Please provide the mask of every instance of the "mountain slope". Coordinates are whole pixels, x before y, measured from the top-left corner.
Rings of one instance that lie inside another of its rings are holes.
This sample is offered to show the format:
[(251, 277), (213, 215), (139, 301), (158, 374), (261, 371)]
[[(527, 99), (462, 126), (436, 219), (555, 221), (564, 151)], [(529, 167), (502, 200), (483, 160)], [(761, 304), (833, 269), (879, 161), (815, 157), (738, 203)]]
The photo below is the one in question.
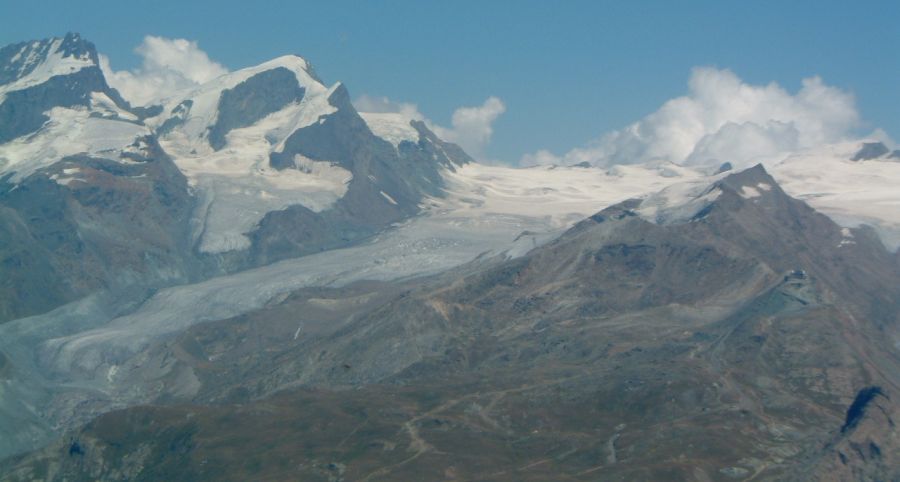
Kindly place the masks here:
[[(10, 463), (11, 481), (41, 473), (74, 479), (117, 476), (182, 479), (301, 478), (312, 480), (430, 480), (449, 479), (542, 480), (729, 479), (792, 480), (816, 478), (836, 462), (852, 477), (890, 479), (898, 475), (889, 458), (898, 451), (896, 426), (867, 420), (897, 413), (892, 397), (900, 391), (900, 360), (892, 340), (897, 331), (900, 272), (878, 239), (863, 230), (848, 232), (801, 202), (788, 197), (761, 166), (702, 185), (693, 185), (613, 206), (578, 224), (554, 241), (518, 258), (485, 260), (428, 279), (302, 290), (253, 314), (196, 325), (174, 339), (155, 344), (126, 368), (129, 379), (153, 381), (159, 402), (179, 402), (175, 405), (134, 408), (107, 414), (40, 453)], [(881, 393), (866, 410), (857, 400), (859, 392), (876, 385)]]

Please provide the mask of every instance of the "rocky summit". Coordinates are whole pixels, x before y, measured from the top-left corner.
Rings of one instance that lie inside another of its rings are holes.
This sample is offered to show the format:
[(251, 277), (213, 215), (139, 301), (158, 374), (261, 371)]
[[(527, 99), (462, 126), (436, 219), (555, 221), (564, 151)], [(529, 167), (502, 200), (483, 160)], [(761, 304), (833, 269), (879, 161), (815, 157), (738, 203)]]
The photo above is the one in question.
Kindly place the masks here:
[[(0, 480), (295, 480), (350, 481), (403, 480), (697, 480), (900, 480), (900, 220), (880, 207), (894, 203), (900, 171), (885, 144), (851, 143), (776, 163), (706, 169), (659, 163), (600, 168), (587, 164), (520, 169), (479, 164), (422, 120), (397, 114), (357, 112), (343, 83), (325, 84), (306, 59), (291, 55), (228, 73), (153, 105), (135, 107), (106, 82), (93, 44), (74, 35), (15, 44), (0, 49), (0, 321)], [(861, 182), (871, 188), (864, 204), (853, 196)], [(828, 173), (809, 169), (812, 158), (835, 168)]]

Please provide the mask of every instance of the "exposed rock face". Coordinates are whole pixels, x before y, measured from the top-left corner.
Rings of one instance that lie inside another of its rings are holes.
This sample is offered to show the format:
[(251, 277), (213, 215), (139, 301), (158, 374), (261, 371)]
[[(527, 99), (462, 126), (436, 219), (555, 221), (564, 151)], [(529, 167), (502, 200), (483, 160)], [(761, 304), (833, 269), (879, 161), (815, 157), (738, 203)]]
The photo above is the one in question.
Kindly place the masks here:
[(253, 242), (250, 254), (254, 264), (264, 264), (289, 257), (343, 246), (373, 234), (385, 226), (415, 214), (423, 197), (440, 195), (443, 182), (440, 171), (472, 161), (470, 157), (458, 147), (440, 140), (420, 122), (413, 123), (420, 136), (417, 143), (405, 142), (396, 147), (374, 135), (352, 105), (346, 88), (341, 84), (327, 100), (337, 109), (335, 113), (322, 117), (321, 121), (297, 130), (286, 139), (283, 151), (272, 153), (269, 164), (278, 169), (299, 169), (293, 159), (298, 155), (314, 161), (335, 162), (353, 174), (346, 193), (332, 208), (317, 214), (302, 206), (292, 206), (285, 210), (269, 213), (250, 235)]
[(233, 88), (223, 91), (219, 99), (216, 123), (211, 127), (208, 138), (212, 147), (217, 150), (225, 146), (225, 135), (233, 129), (252, 125), (267, 115), (277, 111), (288, 103), (301, 101), (304, 95), (305, 89), (299, 85), (293, 73), (284, 67), (278, 67), (255, 75)]
[(890, 153), (890, 151), (886, 145), (880, 142), (871, 142), (869, 143), (863, 143), (861, 149), (850, 159), (854, 161), (859, 161), (876, 159)]
[(0, 320), (9, 320), (42, 312), (100, 289), (115, 290), (123, 285), (144, 284), (149, 286), (187, 281), (199, 271), (190, 253), (187, 227), (192, 204), (184, 177), (150, 136), (137, 140), (144, 148), (131, 155), (139, 161), (127, 164), (105, 159), (86, 156), (70, 156), (18, 183), (0, 182), (0, 292)]
[[(185, 178), (146, 130), (141, 131), (139, 118), (117, 92), (108, 86), (99, 67), (95, 47), (74, 33), (62, 38), (5, 46), (0, 53), (0, 90), (0, 144), (9, 142), (14, 164), (8, 168), (0, 158), (0, 167), (12, 170), (0, 176), (0, 280), (0, 322), (40, 313), (98, 290), (114, 290), (125, 285), (142, 284), (150, 287), (189, 280), (195, 270), (188, 244), (187, 225), (192, 205)], [(102, 126), (110, 130), (110, 138), (136, 133), (120, 147), (104, 139), (104, 135), (94, 135), (102, 147), (87, 145), (89, 152), (66, 155), (67, 146), (57, 147), (54, 140), (36, 139), (44, 130), (66, 121), (49, 117), (51, 109), (63, 109), (76, 125), (73, 130), (87, 125)], [(30, 148), (29, 141), (44, 145)], [(124, 126), (124, 134), (115, 133)]]
[(121, 108), (127, 110), (131, 108), (117, 92), (108, 86), (100, 69), (97, 54), (93, 44), (82, 39), (76, 34), (69, 34), (64, 38), (8, 45), (0, 51), (0, 88), (14, 84), (35, 74), (36, 69), (46, 69), (51, 57), (58, 57), (60, 63), (69, 61), (75, 64), (66, 71), (62, 69), (42, 82), (6, 93), (0, 100), (0, 145), (18, 137), (36, 132), (50, 119), (44, 112), (56, 107), (90, 106), (92, 92), (104, 93)]
[(131, 381), (154, 384), (158, 402), (188, 403), (123, 410), (107, 414), (48, 449), (6, 464), (11, 481), (43, 475), (73, 480), (112, 477), (187, 479), (301, 478), (307, 480), (425, 480), (489, 478), (497, 480), (731, 480), (891, 480), (897, 477), (896, 409), (891, 398), (900, 384), (900, 358), (886, 333), (896, 329), (900, 268), (879, 242), (859, 231), (850, 245), (838, 225), (783, 192), (760, 166), (722, 179), (682, 206), (666, 206), (687, 216), (651, 222), (641, 200), (628, 201), (585, 220), (558, 239), (518, 259), (489, 259), (425, 280), (302, 290), (254, 314), (194, 326), (178, 337), (156, 345), (120, 368)]
[(803, 471), (797, 471), (798, 479), (829, 481), (864, 480), (895, 480), (898, 476), (900, 430), (897, 426), (897, 421), (900, 416), (896, 403), (879, 387), (868, 387), (861, 390), (854, 401), (848, 409), (847, 419), (841, 430), (824, 448), (818, 456), (814, 457), (811, 467), (805, 467)]

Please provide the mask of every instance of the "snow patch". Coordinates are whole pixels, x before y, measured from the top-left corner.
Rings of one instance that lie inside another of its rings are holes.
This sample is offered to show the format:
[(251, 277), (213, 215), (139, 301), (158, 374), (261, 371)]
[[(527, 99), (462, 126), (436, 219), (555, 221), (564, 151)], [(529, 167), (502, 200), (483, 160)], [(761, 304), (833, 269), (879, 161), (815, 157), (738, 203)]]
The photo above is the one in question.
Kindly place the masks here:
[(108, 370), (106, 377), (108, 383), (112, 383), (116, 374), (117, 374), (119, 368), (118, 365), (111, 365)]
[(761, 196), (760, 192), (756, 188), (749, 186), (742, 186), (739, 193), (742, 198), (746, 199), (750, 199), (757, 198)]
[(656, 193), (652, 194), (642, 201), (639, 207), (636, 211), (639, 216), (648, 221), (660, 225), (686, 222), (692, 220), (723, 193), (717, 186), (710, 184), (721, 175), (707, 178), (700, 178), (674, 184)]
[(398, 203), (388, 194), (383, 191), (380, 191), (380, 194), (389, 202), (394, 205), (398, 205)]
[(91, 92), (91, 109), (96, 112), (100, 113), (106, 117), (112, 117), (135, 122), (139, 120), (137, 116), (117, 106), (113, 100), (106, 94), (101, 92)]
[(841, 230), (841, 234), (843, 239), (839, 242), (838, 247), (842, 247), (844, 246), (856, 244), (856, 242), (850, 228), (844, 227)]
[(389, 142), (397, 148), (403, 141), (415, 143), (419, 141), (419, 133), (411, 124), (411, 119), (400, 113), (360, 113), (360, 115), (366, 123), (371, 131), (377, 136)]

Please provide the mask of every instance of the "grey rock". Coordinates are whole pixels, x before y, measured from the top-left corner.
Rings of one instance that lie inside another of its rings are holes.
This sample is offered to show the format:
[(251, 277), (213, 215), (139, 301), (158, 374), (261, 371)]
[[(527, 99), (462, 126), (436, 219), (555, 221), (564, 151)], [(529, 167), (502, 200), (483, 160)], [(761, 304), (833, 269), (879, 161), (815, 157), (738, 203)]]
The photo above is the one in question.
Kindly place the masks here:
[(289, 103), (301, 101), (305, 91), (299, 84), (294, 73), (282, 66), (256, 74), (231, 89), (224, 90), (221, 94), (218, 105), (218, 116), (216, 122), (210, 129), (208, 138), (211, 146), (218, 151), (225, 145), (225, 135), (232, 129), (249, 126), (271, 113), (278, 111)]
[(441, 168), (450, 169), (471, 161), (470, 157), (456, 145), (442, 141), (421, 122), (413, 122), (412, 126), (420, 133), (418, 143), (403, 142), (397, 148), (373, 134), (352, 105), (346, 88), (340, 85), (328, 100), (337, 110), (320, 121), (296, 131), (286, 140), (284, 151), (270, 155), (270, 164), (277, 169), (295, 169), (294, 155), (299, 154), (314, 160), (332, 162), (350, 171), (353, 175), (346, 194), (332, 208), (316, 214), (301, 206), (292, 206), (285, 210), (267, 214), (251, 234), (252, 246), (248, 254), (251, 265), (265, 264), (282, 259), (349, 245), (374, 234), (395, 222), (417, 213), (424, 195), (442, 196), (443, 179), (439, 172)]
[[(199, 270), (189, 247), (187, 225), (193, 202), (189, 195), (186, 179), (150, 136), (142, 140), (150, 146), (139, 164), (125, 164), (105, 159), (77, 156), (68, 157), (16, 184), (0, 181), (0, 279), (0, 320), (5, 321), (43, 312), (101, 289), (111, 289), (122, 284), (158, 285), (191, 279)], [(50, 179), (52, 175), (77, 165), (83, 179), (64, 186)]]
[(875, 159), (881, 157), (890, 152), (886, 145), (880, 142), (871, 142), (867, 143), (863, 143), (861, 148), (855, 153), (851, 159), (853, 161), (862, 161)]
[[(83, 40), (76, 34), (68, 34), (57, 49), (65, 56), (88, 56), (93, 64), (70, 74), (54, 76), (44, 83), (19, 90), (7, 93), (0, 107), (0, 143), (4, 143), (21, 136), (37, 132), (49, 118), (43, 113), (55, 107), (89, 106), (92, 91), (106, 93), (122, 110), (130, 111), (131, 107), (116, 91), (108, 86), (100, 69), (97, 54), (93, 44)], [(37, 42), (11, 45), (0, 50), (0, 83), (8, 83), (25, 75), (35, 68), (47, 54), (55, 38)], [(20, 65), (30, 52), (38, 56), (36, 61), (26, 65)], [(16, 62), (9, 62), (10, 58), (18, 53), (23, 47), (27, 50)], [(5, 57), (8, 63), (2, 63)]]

